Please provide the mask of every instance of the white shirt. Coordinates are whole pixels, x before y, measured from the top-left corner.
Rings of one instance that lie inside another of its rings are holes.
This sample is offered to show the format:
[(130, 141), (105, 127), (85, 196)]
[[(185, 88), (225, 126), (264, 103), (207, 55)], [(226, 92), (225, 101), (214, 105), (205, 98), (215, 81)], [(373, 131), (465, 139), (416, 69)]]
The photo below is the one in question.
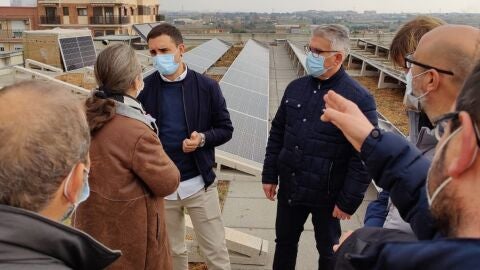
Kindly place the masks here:
[(172, 194), (169, 195), (164, 198), (167, 200), (178, 200), (178, 199), (182, 200), (191, 196), (195, 194), (204, 188), (205, 184), (202, 176), (200, 175), (193, 178), (180, 182), (178, 189)]
[(160, 75), (163, 81), (164, 80), (166, 82), (176, 82), (184, 80), (187, 74), (188, 68), (186, 64), (184, 64), (185, 69), (183, 73), (180, 76), (173, 80), (170, 80), (163, 75), (161, 73)]

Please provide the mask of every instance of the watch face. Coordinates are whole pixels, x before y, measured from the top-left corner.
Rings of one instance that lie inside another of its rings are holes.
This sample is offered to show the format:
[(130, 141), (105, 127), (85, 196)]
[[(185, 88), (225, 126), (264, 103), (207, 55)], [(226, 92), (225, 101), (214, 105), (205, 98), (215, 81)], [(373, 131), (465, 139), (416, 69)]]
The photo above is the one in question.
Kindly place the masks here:
[(376, 128), (371, 131), (371, 136), (374, 138), (378, 138), (380, 135), (380, 130), (379, 130)]

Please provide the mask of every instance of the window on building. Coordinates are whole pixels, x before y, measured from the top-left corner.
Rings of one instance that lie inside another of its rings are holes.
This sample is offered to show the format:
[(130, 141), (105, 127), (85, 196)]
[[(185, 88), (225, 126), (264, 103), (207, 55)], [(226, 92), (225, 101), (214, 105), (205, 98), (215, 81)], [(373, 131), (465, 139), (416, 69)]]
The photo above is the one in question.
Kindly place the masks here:
[(63, 7), (63, 15), (65, 16), (69, 16), (69, 8), (67, 7)]
[(115, 35), (115, 30), (105, 30), (105, 34), (108, 35)]
[(87, 16), (87, 9), (85, 8), (77, 8), (78, 17), (79, 16)]
[(46, 16), (52, 18), (50, 17), (54, 17), (56, 16), (57, 8), (55, 7), (45, 7), (45, 12)]
[(94, 31), (94, 35), (95, 37), (102, 36), (104, 35), (104, 31)]
[(5, 48), (4, 47), (0, 47), (0, 51), (5, 51)]
[(141, 5), (139, 6), (138, 7), (138, 15), (151, 15), (151, 8), (147, 6), (143, 6)]

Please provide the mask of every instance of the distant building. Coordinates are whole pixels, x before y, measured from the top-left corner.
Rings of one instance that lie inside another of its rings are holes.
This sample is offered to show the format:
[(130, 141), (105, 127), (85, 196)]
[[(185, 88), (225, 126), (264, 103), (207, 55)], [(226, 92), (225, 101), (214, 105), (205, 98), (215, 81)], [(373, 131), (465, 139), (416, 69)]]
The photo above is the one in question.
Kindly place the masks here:
[(10, 6), (15, 7), (36, 7), (37, 5), (37, 0), (10, 0)]
[(194, 24), (192, 25), (177, 25), (177, 28), (184, 34), (218, 34), (223, 33), (226, 31), (224, 29), (215, 27), (216, 26), (210, 25)]
[(161, 20), (161, 15), (158, 15), (159, 7), (158, 0), (38, 0), (38, 12), (41, 29), (48, 29), (56, 27), (69, 28), (80, 28), (87, 27), (91, 29), (94, 36), (113, 35), (133, 35), (131, 24), (142, 23), (152, 23)]
[(0, 52), (22, 51), (23, 47), (23, 35), (24, 31), (29, 30), (33, 30), (38, 28), (37, 13), (37, 7), (0, 7)]
[(278, 34), (288, 34), (293, 33), (300, 32), (301, 26), (297, 24), (295, 25), (275, 25), (275, 33)]
[(177, 18), (179, 19), (174, 19), (173, 22), (174, 25), (184, 25), (197, 24), (201, 24), (204, 22), (201, 20), (195, 20), (188, 18)]

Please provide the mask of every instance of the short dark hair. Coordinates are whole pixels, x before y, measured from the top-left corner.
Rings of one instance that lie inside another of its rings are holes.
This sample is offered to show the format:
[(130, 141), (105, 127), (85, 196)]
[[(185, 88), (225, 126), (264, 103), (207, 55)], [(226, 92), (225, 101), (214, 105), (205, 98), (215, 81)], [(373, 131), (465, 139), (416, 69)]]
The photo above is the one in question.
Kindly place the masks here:
[(468, 112), (474, 121), (478, 124), (480, 124), (480, 61), (479, 61), (473, 71), (467, 79), (457, 99), (456, 106), (456, 111), (464, 111)]
[(183, 43), (183, 38), (181, 32), (174, 26), (170, 24), (166, 23), (163, 23), (156, 26), (151, 30), (147, 36), (147, 42), (151, 39), (156, 38), (162, 35), (166, 35), (170, 37), (175, 43), (177, 46)]
[(82, 99), (63, 87), (55, 84), (42, 81), (28, 81), (8, 86), (0, 90), (0, 137), (2, 141), (0, 145), (0, 204), (38, 212), (48, 205), (74, 166), (79, 163), (87, 164), (88, 154), (90, 143), (90, 136)]

